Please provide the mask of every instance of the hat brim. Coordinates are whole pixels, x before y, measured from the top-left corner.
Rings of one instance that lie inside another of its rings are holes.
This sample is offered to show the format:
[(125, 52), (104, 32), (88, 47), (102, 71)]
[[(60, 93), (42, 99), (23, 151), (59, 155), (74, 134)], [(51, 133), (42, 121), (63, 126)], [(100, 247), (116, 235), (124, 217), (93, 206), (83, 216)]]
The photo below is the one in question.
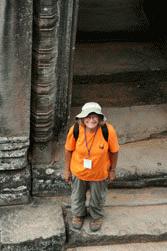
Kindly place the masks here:
[(94, 113), (103, 117), (103, 120), (107, 120), (106, 119), (103, 113), (98, 112), (94, 110), (91, 111), (91, 110), (87, 111), (83, 111), (77, 115), (76, 114), (76, 119), (79, 119), (87, 117), (90, 113)]

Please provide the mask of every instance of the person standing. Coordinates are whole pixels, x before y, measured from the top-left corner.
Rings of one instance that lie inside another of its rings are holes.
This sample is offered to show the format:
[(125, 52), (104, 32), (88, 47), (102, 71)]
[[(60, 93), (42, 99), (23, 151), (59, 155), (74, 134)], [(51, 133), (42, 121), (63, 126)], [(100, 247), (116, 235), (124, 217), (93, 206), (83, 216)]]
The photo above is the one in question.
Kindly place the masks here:
[(76, 117), (76, 122), (70, 129), (67, 136), (65, 146), (65, 163), (64, 178), (67, 183), (72, 183), (71, 205), (72, 217), (72, 227), (79, 230), (83, 226), (84, 219), (87, 214), (85, 202), (86, 202), (86, 194), (88, 189), (90, 190), (89, 211), (91, 218), (89, 226), (91, 231), (97, 231), (100, 229), (103, 222), (104, 214), (103, 209), (105, 201), (108, 183), (107, 180), (112, 181), (116, 178), (115, 172), (118, 156), (119, 146), (116, 132), (112, 125), (107, 123), (105, 117), (99, 104), (95, 102), (88, 102), (82, 107), (82, 111)]

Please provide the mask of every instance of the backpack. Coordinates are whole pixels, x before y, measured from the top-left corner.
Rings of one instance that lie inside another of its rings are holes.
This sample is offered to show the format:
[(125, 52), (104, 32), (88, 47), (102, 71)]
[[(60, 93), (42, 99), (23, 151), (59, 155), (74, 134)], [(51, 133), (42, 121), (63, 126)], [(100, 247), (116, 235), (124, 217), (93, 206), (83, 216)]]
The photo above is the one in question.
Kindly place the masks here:
[[(106, 123), (102, 125), (101, 124), (101, 128), (103, 136), (106, 142), (108, 142), (108, 128), (106, 124)], [(74, 137), (76, 141), (77, 141), (79, 134), (79, 124), (77, 121), (74, 125), (73, 134)]]

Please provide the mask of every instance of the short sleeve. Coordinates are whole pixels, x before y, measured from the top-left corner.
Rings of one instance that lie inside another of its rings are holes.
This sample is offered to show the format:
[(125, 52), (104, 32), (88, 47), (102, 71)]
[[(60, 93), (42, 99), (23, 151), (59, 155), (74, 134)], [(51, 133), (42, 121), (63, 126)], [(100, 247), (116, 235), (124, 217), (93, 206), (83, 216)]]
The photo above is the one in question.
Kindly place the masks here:
[(75, 149), (76, 143), (75, 139), (73, 135), (73, 130), (74, 126), (72, 126), (69, 130), (68, 134), (67, 135), (65, 145), (65, 149), (69, 151), (74, 151)]
[(112, 125), (108, 125), (109, 135), (108, 141), (109, 147), (110, 152), (114, 153), (118, 152), (120, 147), (119, 146), (117, 134), (115, 130)]

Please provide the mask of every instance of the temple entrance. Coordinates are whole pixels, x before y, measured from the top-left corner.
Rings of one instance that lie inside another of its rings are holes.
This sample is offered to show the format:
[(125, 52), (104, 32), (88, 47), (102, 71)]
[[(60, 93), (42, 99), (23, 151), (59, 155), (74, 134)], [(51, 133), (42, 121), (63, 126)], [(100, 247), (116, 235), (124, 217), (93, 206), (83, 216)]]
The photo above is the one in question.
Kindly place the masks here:
[[(100, 103), (107, 118), (117, 129), (120, 144), (145, 140), (161, 136), (167, 130), (165, 117), (166, 113), (167, 91), (167, 63), (166, 30), (162, 29), (165, 16), (159, 20), (159, 15), (163, 13), (163, 8), (152, 8), (151, 1), (135, 0), (110, 0), (103, 2), (99, 0), (93, 0), (89, 1), (81, 0), (79, 4), (79, 13), (77, 0), (67, 2), (61, 1), (54, 2), (49, 6), (43, 6), (48, 12), (48, 16), (35, 4), (35, 20), (41, 19), (41, 23), (35, 22), (35, 27), (38, 31), (34, 37), (33, 64), (35, 70), (33, 74), (32, 111), (33, 159), (32, 163), (33, 183), (33, 194), (57, 194), (66, 192), (69, 188), (64, 184), (63, 175), (63, 152), (65, 136), (65, 129), (73, 123), (75, 114), (79, 112), (82, 105), (89, 101), (95, 101)], [(131, 172), (125, 171), (125, 176), (131, 179)], [(118, 179), (119, 186), (123, 182)], [(136, 165), (136, 158), (133, 163)], [(136, 167), (137, 172), (141, 171)], [(75, 34), (77, 34), (75, 43)]]
[[(126, 165), (123, 158), (119, 165), (118, 183), (123, 182), (120, 178), (130, 179), (123, 185), (132, 184), (131, 178), (139, 180), (141, 178), (141, 183), (146, 184), (142, 179), (153, 177), (155, 183), (165, 181), (166, 170), (162, 162), (163, 158), (157, 159), (162, 154), (157, 154), (160, 148), (165, 152), (164, 140), (159, 140), (167, 130), (166, 112), (167, 94), (167, 52), (166, 41), (167, 37), (165, 7), (163, 0), (153, 2), (149, 0), (107, 0), (103, 2), (99, 0), (80, 0), (80, 6), (78, 0), (31, 1), (27, 0), (22, 4), (17, 0), (13, 2), (5, 1), (0, 2), (1, 22), (0, 28), (1, 36), (0, 50), (1, 48), (0, 69), (1, 93), (0, 100), (1, 106), (0, 165), (1, 177), (0, 205), (27, 202), (30, 196), (36, 194), (54, 194), (65, 193), (68, 189), (63, 178), (63, 146), (66, 134), (67, 122), (72, 123), (75, 115), (86, 101), (94, 100), (100, 103), (107, 118), (117, 129), (120, 143), (124, 145), (129, 142), (145, 140), (147, 146), (139, 145), (130, 145), (130, 149), (152, 150), (152, 160), (155, 156), (154, 171), (150, 167), (151, 173), (145, 173), (145, 170), (149, 170), (145, 164), (148, 160), (144, 162), (144, 173), (137, 166), (141, 155), (127, 162), (127, 169), (121, 169)], [(129, 156), (127, 148), (123, 146), (124, 152), (122, 158)], [(151, 147), (148, 143), (147, 138), (154, 140)], [(75, 44), (75, 36), (77, 32), (77, 38)], [(74, 50), (75, 57), (73, 62)]]

